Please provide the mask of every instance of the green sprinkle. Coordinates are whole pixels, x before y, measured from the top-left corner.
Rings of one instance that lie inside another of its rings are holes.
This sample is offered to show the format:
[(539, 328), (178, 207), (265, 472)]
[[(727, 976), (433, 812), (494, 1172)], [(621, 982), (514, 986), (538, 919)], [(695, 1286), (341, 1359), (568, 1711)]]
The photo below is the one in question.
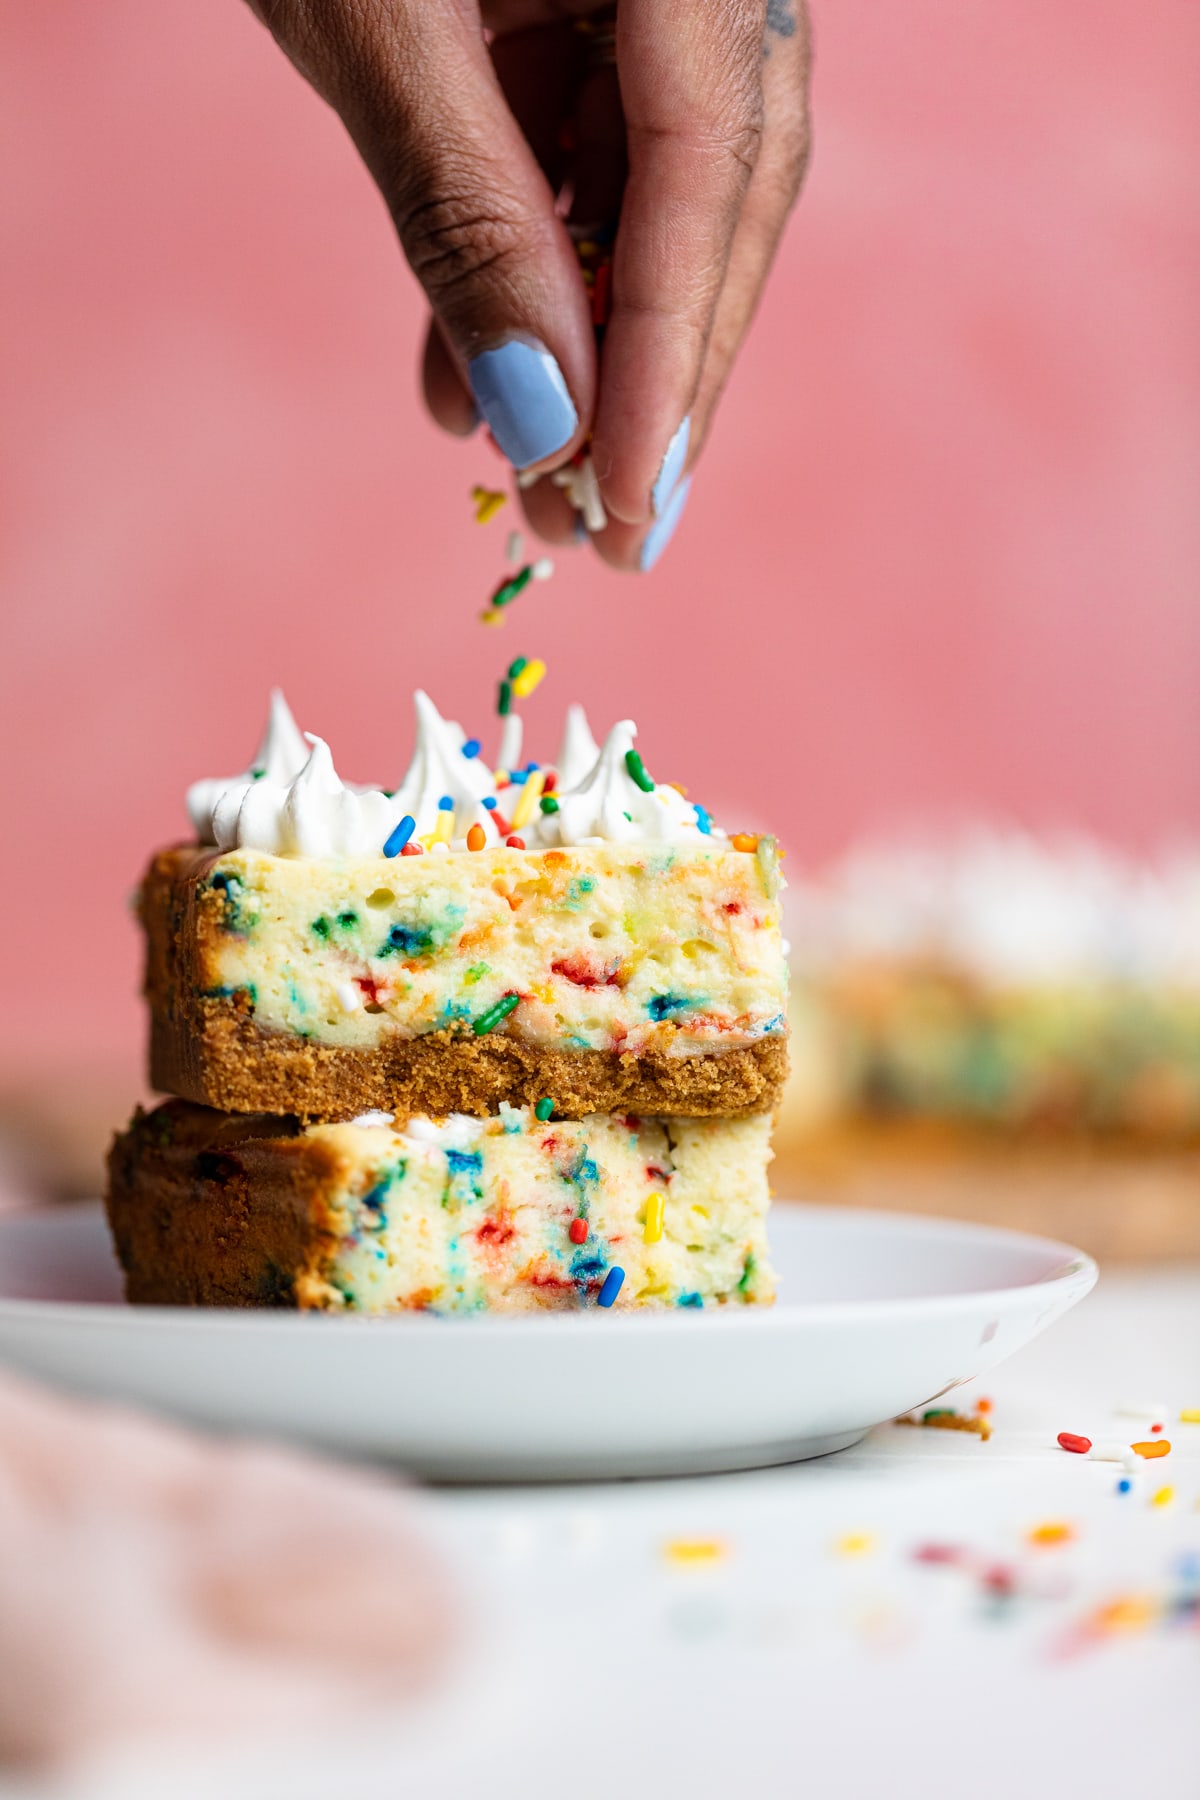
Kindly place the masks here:
[(501, 583), (492, 595), (491, 606), (501, 608), (517, 597), (532, 580), (532, 565), (527, 565), (511, 578)]
[(528, 659), (522, 656), (514, 659), (507, 672), (509, 680), (516, 680), (528, 664)]
[(251, 772), (251, 779), (255, 781), (263, 779), (266, 773), (264, 768), (255, 767)]
[(472, 1029), (475, 1035), (486, 1035), (504, 1020), (520, 1004), (520, 995), (514, 992), (506, 995), (472, 1023)]
[(955, 1408), (932, 1408), (924, 1411), (922, 1416), (925, 1421), (935, 1418), (944, 1417), (951, 1417), (955, 1416)]
[(512, 700), (512, 691), (510, 681), (506, 679), (499, 684), (499, 692), (497, 709), (499, 716), (504, 717), (510, 713)]
[(539, 1121), (544, 1122), (549, 1121), (554, 1109), (554, 1103), (551, 1097), (547, 1096), (540, 1099), (534, 1107), (535, 1115)]
[(322, 939), (327, 939), (329, 936), (330, 928), (328, 919), (323, 915), (312, 921), (311, 928), (315, 935)]
[(553, 814), (559, 811), (559, 801), (552, 795), (543, 795), (540, 800), (540, 808), (543, 814)]
[(641, 757), (635, 749), (627, 751), (624, 759), (628, 773), (638, 788), (647, 793), (655, 791), (655, 784), (647, 772)]

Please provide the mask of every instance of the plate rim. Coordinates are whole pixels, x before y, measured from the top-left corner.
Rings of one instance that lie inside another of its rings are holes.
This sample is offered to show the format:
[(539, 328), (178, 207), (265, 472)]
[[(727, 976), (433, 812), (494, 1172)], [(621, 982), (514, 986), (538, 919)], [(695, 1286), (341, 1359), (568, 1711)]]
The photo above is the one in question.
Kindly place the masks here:
[[(770, 1334), (836, 1323), (859, 1324), (868, 1319), (886, 1320), (917, 1310), (950, 1316), (990, 1304), (1004, 1310), (1036, 1293), (1079, 1301), (1095, 1287), (1101, 1270), (1090, 1253), (1060, 1240), (977, 1221), (888, 1209), (839, 1206), (782, 1197), (772, 1200), (776, 1225), (787, 1212), (868, 1229), (877, 1224), (901, 1225), (917, 1236), (945, 1233), (953, 1237), (998, 1240), (1058, 1257), (1051, 1268), (1037, 1279), (999, 1287), (942, 1294), (776, 1304), (733, 1309), (617, 1312), (549, 1312), (544, 1315), (469, 1314), (459, 1318), (416, 1313), (376, 1316), (336, 1314), (339, 1335), (372, 1332), (442, 1333), (459, 1325), (501, 1332), (507, 1337), (544, 1336), (549, 1332), (669, 1335), (730, 1330)], [(99, 1324), (118, 1330), (154, 1325), (170, 1330), (279, 1332), (320, 1331), (334, 1323), (330, 1315), (279, 1309), (129, 1305), (121, 1301), (79, 1301), (0, 1295), (0, 1323)], [(102, 1200), (15, 1208), (0, 1213), (0, 1240), (9, 1224), (103, 1218)]]

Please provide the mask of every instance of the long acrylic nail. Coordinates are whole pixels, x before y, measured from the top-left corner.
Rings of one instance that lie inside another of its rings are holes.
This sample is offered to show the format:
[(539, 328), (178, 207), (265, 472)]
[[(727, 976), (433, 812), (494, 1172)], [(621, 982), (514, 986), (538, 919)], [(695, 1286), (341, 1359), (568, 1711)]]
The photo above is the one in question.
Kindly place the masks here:
[(692, 478), (688, 477), (678, 484), (662, 515), (652, 526), (643, 542), (639, 558), (639, 567), (642, 572), (648, 572), (654, 567), (673, 536), (686, 505), (691, 485)]
[(471, 358), (467, 371), (475, 401), (502, 452), (518, 470), (552, 455), (570, 441), (579, 421), (558, 362), (542, 344), (515, 338)]
[(684, 417), (669, 443), (652, 490), (651, 500), (653, 513), (656, 518), (662, 517), (675, 490), (685, 463), (690, 440), (690, 415)]

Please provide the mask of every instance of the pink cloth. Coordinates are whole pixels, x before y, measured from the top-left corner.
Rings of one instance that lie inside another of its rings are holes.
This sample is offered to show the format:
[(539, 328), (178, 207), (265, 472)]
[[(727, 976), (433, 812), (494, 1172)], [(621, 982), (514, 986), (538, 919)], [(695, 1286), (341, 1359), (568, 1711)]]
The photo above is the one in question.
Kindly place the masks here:
[(452, 1608), (437, 1563), (413, 1526), (410, 1502), (380, 1477), (320, 1464), (290, 1452), (251, 1443), (212, 1441), (125, 1411), (80, 1403), (0, 1375), (0, 1770), (6, 1765), (61, 1766), (147, 1739), (336, 1725), (417, 1694), (435, 1680), (453, 1637)]

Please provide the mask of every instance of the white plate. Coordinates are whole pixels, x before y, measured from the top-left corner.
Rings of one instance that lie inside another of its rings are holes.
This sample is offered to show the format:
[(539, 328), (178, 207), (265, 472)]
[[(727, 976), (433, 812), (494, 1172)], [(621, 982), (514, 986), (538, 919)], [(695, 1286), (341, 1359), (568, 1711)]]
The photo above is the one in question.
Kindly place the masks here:
[(126, 1307), (99, 1205), (0, 1217), (0, 1360), (79, 1391), (130, 1400), (221, 1428), (270, 1432), (352, 1454), (395, 1459), (429, 1478), (490, 1481), (700, 1473), (788, 1462), (846, 1448), (873, 1426), (941, 1395), (1011, 1355), (1089, 1291), (1098, 1273), (1090, 1257), (1066, 1245), (1003, 1230), (894, 1214), (782, 1204), (772, 1214), (771, 1234), (782, 1290), (775, 1308), (654, 1315), (592, 1309), (582, 1314), (446, 1320), (419, 1314), (384, 1320), (273, 1312)]

